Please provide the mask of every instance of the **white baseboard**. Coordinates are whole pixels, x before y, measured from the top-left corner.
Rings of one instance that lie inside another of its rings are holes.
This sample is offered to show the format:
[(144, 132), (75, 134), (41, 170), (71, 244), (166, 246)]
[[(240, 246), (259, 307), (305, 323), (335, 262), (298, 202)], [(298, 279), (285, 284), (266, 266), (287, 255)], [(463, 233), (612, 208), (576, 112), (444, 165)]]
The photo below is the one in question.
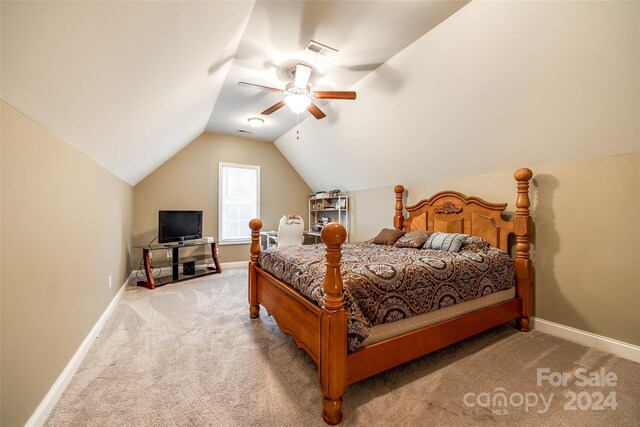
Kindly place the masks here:
[[(127, 284), (136, 282), (136, 276), (137, 270), (134, 269), (121, 287), (81, 344), (64, 369), (25, 425), (27, 427), (38, 427), (44, 424), (60, 397), (64, 391), (96, 338), (107, 321), (124, 293)], [(248, 266), (248, 261), (233, 262), (221, 263), (221, 269), (243, 268)], [(144, 275), (144, 271), (140, 271), (140, 275)]]
[(121, 287), (103, 313), (97, 321), (68, 363), (51, 388), (34, 412), (25, 425), (27, 427), (37, 427), (42, 426), (45, 422), (75, 373), (94, 341), (109, 318), (123, 294), (127, 284), (129, 283), (132, 277), (132, 272)]
[(538, 331), (589, 347), (616, 355), (629, 360), (640, 363), (640, 346), (635, 345), (603, 336), (581, 330), (553, 322), (539, 318), (533, 317), (533, 328)]

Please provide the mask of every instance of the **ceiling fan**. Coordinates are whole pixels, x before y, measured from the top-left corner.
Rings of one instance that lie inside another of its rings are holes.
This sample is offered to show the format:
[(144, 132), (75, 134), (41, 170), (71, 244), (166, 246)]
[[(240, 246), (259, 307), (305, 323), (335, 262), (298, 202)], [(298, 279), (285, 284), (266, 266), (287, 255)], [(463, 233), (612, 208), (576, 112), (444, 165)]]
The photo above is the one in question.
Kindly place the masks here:
[(299, 114), (306, 109), (317, 119), (321, 119), (327, 116), (313, 103), (311, 98), (320, 99), (333, 99), (356, 100), (356, 92), (350, 91), (311, 91), (308, 82), (312, 70), (309, 66), (298, 63), (293, 73), (294, 77), (294, 81), (287, 84), (284, 90), (256, 84), (244, 82), (239, 82), (238, 86), (259, 88), (259, 89), (272, 92), (285, 94), (285, 98), (281, 101), (266, 109), (260, 114), (269, 115), (281, 108), (286, 104), (294, 113)]

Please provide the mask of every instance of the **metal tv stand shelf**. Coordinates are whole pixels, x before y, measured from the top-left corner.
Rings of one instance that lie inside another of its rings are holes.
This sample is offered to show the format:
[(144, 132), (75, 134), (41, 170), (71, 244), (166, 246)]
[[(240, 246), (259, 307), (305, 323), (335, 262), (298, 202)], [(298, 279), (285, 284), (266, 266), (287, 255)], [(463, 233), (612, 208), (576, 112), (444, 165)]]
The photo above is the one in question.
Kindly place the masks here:
[[(137, 285), (153, 289), (157, 286), (193, 278), (205, 275), (221, 273), (222, 272), (218, 257), (217, 247), (215, 242), (206, 242), (198, 240), (186, 241), (181, 244), (176, 243), (151, 245), (145, 246), (136, 246), (136, 248), (143, 250), (143, 259), (146, 281), (138, 281)], [(153, 262), (150, 253), (153, 251), (168, 251), (171, 250), (172, 254), (171, 258)], [(152, 268), (161, 268), (164, 267), (171, 267), (172, 271), (172, 275), (153, 277)], [(191, 263), (195, 263), (196, 267), (193, 274), (185, 274), (183, 269), (183, 273), (178, 272), (180, 264)], [(204, 247), (205, 253), (200, 253), (190, 254), (186, 256), (180, 257), (180, 250), (187, 248), (196, 248), (198, 247)], [(210, 244), (211, 253), (206, 253), (206, 246)], [(205, 269), (198, 269), (197, 266), (205, 266)]]

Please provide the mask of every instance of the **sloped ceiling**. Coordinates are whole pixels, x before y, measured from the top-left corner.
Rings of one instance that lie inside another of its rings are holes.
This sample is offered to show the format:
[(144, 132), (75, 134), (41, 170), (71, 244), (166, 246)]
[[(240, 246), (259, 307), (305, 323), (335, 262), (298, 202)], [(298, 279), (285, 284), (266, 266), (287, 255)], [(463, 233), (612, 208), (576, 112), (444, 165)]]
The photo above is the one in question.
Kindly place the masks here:
[[(283, 99), (283, 95), (237, 86), (237, 82), (244, 81), (282, 89), (293, 79), (290, 72), (298, 61), (314, 68), (309, 82), (313, 90), (347, 90), (358, 81), (465, 5), (469, 1), (265, 1), (256, 3), (207, 127), (208, 132), (232, 134), (240, 129), (255, 131), (242, 136), (272, 142), (309, 115), (306, 111), (298, 117), (286, 107), (268, 116), (261, 116), (260, 112)], [(306, 51), (305, 47), (312, 39), (339, 50), (335, 56), (330, 58)], [(266, 124), (256, 131), (247, 126), (248, 117), (262, 117)], [(327, 102), (315, 101), (322, 108)]]
[(84, 2), (10, 2), (2, 1), (1, 95), (2, 99), (127, 182), (133, 185), (202, 133), (209, 118), (230, 64), (224, 60), (234, 55), (254, 2)]
[(353, 190), (428, 181), (520, 167), (598, 158), (640, 151), (640, 2), (472, 2), (356, 84), (358, 99), (353, 103), (332, 102), (326, 107), (327, 119), (320, 121), (308, 119), (298, 126), (300, 140), (293, 129), (274, 143), (313, 190)]
[[(637, 24), (639, 2), (493, 2), (381, 1), (308, 2), (288, 1), (135, 2), (2, 2), (1, 25), (1, 98), (132, 185), (144, 177), (204, 131), (233, 134), (246, 119), (281, 99), (275, 95), (235, 86), (241, 80), (282, 87), (288, 78), (287, 70), (300, 60), (313, 66), (312, 82), (317, 89), (358, 90), (357, 101), (335, 101), (322, 106), (328, 117), (318, 121), (301, 114), (299, 127), (295, 115), (285, 108), (268, 117), (266, 125), (250, 137), (274, 142), (312, 188), (349, 190), (441, 178), (534, 164), (575, 160), (640, 151), (640, 30)], [(311, 38), (341, 50), (333, 59), (306, 55), (302, 49)], [(294, 128), (300, 129), (301, 139), (296, 140)]]
[[(2, 24), (1, 93), (2, 99), (124, 180), (134, 185), (204, 131), (233, 134), (246, 125), (245, 121), (281, 99), (276, 95), (236, 87), (241, 80), (283, 87), (288, 79), (287, 70), (299, 60), (315, 67), (312, 79), (315, 89), (345, 90), (468, 2), (444, 0), (440, 1), (277, 1), (139, 2), (2, 2)], [(268, 117), (266, 126), (249, 137), (272, 142), (295, 125), (297, 117), (287, 109)], [(302, 50), (311, 39), (337, 47), (341, 52), (332, 59), (306, 54)]]

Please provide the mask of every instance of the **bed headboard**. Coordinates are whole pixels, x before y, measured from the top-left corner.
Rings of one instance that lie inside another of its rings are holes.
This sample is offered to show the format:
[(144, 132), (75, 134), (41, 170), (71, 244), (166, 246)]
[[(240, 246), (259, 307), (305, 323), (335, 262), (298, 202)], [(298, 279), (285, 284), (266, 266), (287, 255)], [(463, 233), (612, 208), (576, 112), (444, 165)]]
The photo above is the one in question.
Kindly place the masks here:
[[(407, 232), (419, 230), (426, 230), (453, 233), (463, 233), (484, 238), (493, 246), (508, 253), (508, 238), (510, 234), (515, 232), (517, 245), (526, 243), (527, 259), (529, 248), (528, 238), (531, 225), (529, 213), (530, 202), (528, 195), (529, 181), (532, 176), (531, 170), (524, 168), (517, 170), (514, 175), (517, 182), (518, 195), (516, 203), (517, 209), (515, 218), (512, 222), (501, 217), (508, 204), (490, 203), (478, 197), (464, 195), (455, 191), (442, 191), (413, 205), (406, 207), (407, 217), (403, 216), (403, 198), (404, 188), (401, 184), (395, 187), (396, 199), (394, 222), (394, 227), (398, 229), (404, 228)], [(522, 246), (516, 249), (526, 249)]]

